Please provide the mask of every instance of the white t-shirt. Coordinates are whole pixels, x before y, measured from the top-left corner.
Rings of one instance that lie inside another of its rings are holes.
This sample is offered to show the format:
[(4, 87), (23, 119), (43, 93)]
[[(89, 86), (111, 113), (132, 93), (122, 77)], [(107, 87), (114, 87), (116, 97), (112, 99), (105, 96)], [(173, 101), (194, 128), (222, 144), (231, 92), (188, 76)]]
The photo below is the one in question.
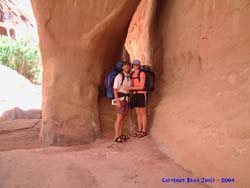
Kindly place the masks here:
[[(124, 88), (126, 87), (130, 87), (132, 82), (131, 81), (130, 74), (124, 75), (124, 80), (122, 84), (122, 73), (119, 73), (115, 78), (114, 80), (113, 89), (118, 89), (118, 92), (124, 93), (128, 94), (130, 92), (125, 91)], [(119, 100), (124, 100), (124, 97), (120, 97)]]

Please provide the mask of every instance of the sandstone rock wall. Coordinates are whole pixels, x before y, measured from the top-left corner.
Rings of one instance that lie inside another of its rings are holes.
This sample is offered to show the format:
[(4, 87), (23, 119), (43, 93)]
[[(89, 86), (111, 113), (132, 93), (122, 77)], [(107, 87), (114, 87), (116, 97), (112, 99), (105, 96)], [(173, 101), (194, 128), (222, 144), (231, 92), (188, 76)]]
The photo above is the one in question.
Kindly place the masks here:
[(93, 141), (100, 131), (97, 101), (98, 101), (98, 87), (103, 73), (110, 68), (110, 65), (120, 58), (129, 22), (138, 4), (139, 0), (110, 0), (104, 1), (100, 0), (94, 1), (90, 0), (80, 1), (82, 0), (70, 1), (66, 0), (44, 1), (39, 1), (33, 0), (32, 5), (37, 19), (43, 64), (43, 120), (41, 132), (42, 141), (46, 145), (70, 145), (86, 143)]
[[(132, 58), (140, 58), (144, 64), (152, 65), (157, 75), (156, 91), (150, 98), (150, 120), (151, 136), (163, 151), (184, 168), (190, 170), (197, 176), (220, 178), (224, 177), (235, 178), (235, 187), (247, 188), (250, 186), (248, 181), (250, 153), (249, 142), (250, 136), (249, 121), (250, 105), (249, 101), (250, 83), (250, 27), (248, 23), (250, 16), (250, 6), (248, 0), (183, 0), (142, 0), (131, 23), (126, 43), (126, 47)], [(84, 143), (92, 141), (100, 131), (97, 102), (97, 90), (102, 76), (110, 67), (120, 57), (129, 21), (135, 10), (139, 1), (120, 0), (96, 1), (58, 1), (38, 1), (32, 0), (38, 22), (44, 70), (43, 91), (43, 117), (42, 134), (44, 142), (48, 145), (64, 145)]]
[(152, 105), (157, 105), (151, 115), (151, 136), (164, 152), (185, 168), (200, 176), (223, 177), (234, 177), (236, 181), (235, 186), (245, 188), (250, 186), (248, 179), (250, 159), (250, 148), (249, 144), (250, 136), (249, 120), (250, 108), (249, 98), (250, 88), (250, 27), (249, 23), (250, 13), (249, 1), (243, 0), (206, 0), (202, 1), (190, 0), (185, 1), (177, 0), (166, 1), (162, 0), (158, 2), (158, 15), (156, 15), (159, 33), (155, 33), (155, 37), (161, 40), (161, 48), (156, 49), (160, 55), (155, 56), (152, 63), (163, 71), (158, 76), (157, 90), (153, 97)]

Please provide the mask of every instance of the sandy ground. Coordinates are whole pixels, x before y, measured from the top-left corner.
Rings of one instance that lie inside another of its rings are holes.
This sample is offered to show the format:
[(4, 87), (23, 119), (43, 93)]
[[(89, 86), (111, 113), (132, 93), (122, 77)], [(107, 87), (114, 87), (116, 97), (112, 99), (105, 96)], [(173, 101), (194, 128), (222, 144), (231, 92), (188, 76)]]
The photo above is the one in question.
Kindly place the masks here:
[(187, 171), (165, 155), (160, 152), (149, 137), (140, 139), (136, 138), (130, 138), (130, 140), (123, 144), (114, 143), (111, 137), (99, 138), (92, 144), (82, 146), (66, 147), (50, 147), (44, 148), (39, 146), (38, 136), (40, 124), (40, 120), (14, 120), (16, 121), (0, 122), (0, 187), (4, 188), (90, 188), (94, 187), (107, 188), (111, 187), (118, 188), (159, 188), (188, 188), (203, 188), (208, 186), (200, 184), (162, 183), (162, 178), (185, 178), (193, 176), (191, 172)]
[(90, 188), (95, 187), (106, 188), (110, 187), (119, 188), (144, 187), (142, 188), (175, 187), (191, 187), (195, 188), (206, 187), (201, 185), (189, 184), (169, 183), (162, 183), (161, 180), (163, 177), (176, 178), (183, 178), (192, 177), (191, 173), (186, 171), (156, 149), (156, 148), (149, 138), (143, 139), (133, 139), (127, 143), (123, 144), (115, 144), (107, 139), (98, 139), (93, 145), (64, 148), (53, 147), (47, 148), (28, 150), (16, 150), (0, 152), (0, 187), (7, 188), (68, 188), (72, 187), (77, 188)]

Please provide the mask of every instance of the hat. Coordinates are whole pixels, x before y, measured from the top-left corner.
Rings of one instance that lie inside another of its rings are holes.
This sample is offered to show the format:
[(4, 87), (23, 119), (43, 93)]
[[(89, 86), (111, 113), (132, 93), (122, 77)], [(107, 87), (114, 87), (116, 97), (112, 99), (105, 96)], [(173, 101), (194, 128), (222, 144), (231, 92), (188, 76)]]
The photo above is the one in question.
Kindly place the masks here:
[(132, 65), (141, 65), (141, 62), (139, 60), (135, 59), (135, 61), (134, 59)]

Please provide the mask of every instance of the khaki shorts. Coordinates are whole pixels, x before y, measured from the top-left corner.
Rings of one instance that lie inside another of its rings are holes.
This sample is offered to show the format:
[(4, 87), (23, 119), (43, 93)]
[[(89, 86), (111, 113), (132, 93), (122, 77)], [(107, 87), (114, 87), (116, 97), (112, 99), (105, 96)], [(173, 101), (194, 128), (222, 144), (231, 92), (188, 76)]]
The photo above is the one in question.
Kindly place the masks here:
[(128, 113), (129, 109), (129, 103), (125, 100), (119, 100), (121, 105), (120, 107), (116, 106), (115, 107), (116, 113), (126, 115)]

